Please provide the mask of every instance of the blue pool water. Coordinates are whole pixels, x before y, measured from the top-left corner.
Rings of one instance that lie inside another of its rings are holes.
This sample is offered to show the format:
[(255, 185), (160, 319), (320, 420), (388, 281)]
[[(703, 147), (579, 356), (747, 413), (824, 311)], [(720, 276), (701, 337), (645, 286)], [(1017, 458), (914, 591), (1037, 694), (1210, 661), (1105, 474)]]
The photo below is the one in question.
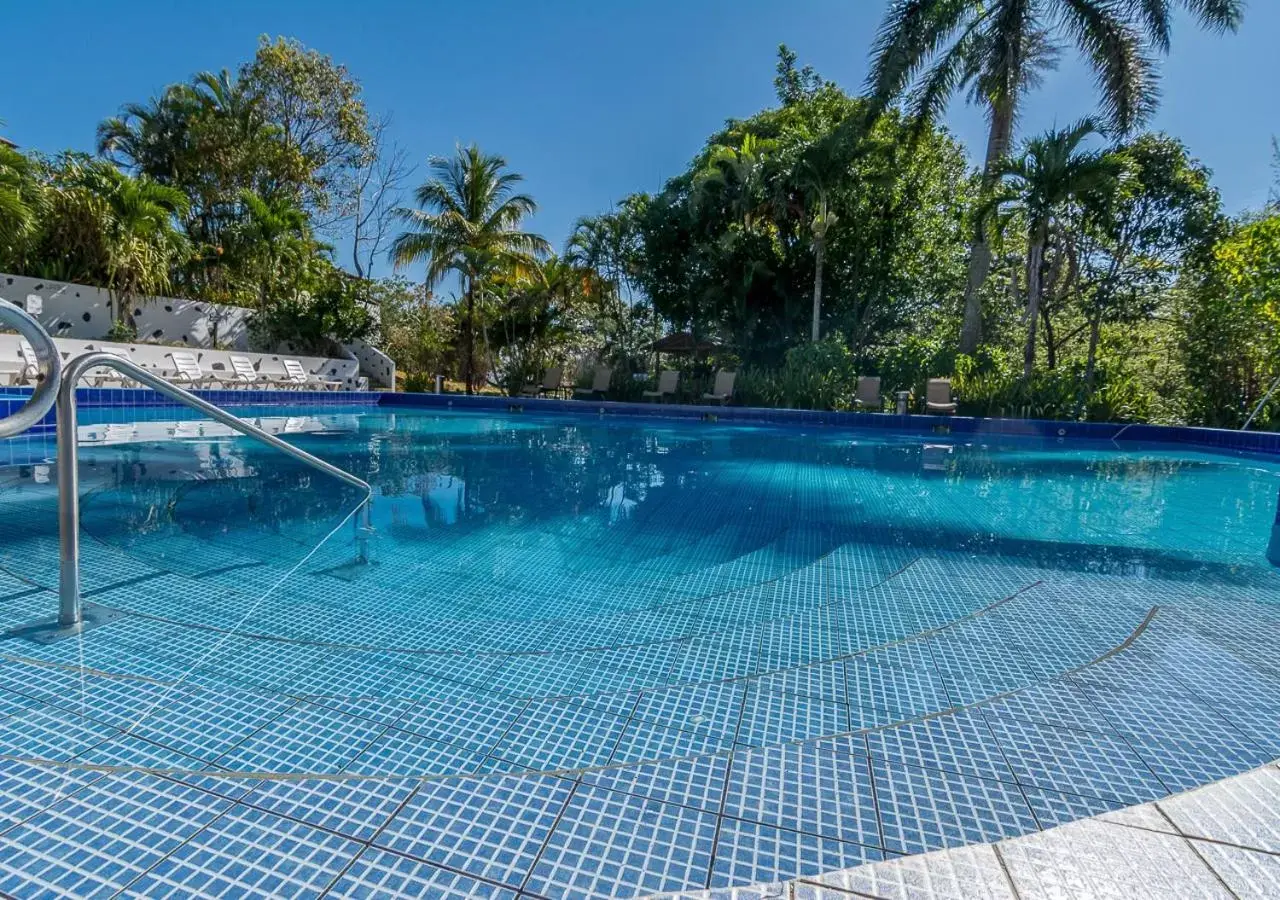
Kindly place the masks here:
[[(245, 409), (270, 429), (375, 485), (370, 562), (355, 562), (353, 490), (209, 423), (171, 421), (172, 410), (81, 428), (85, 595), (116, 618), (80, 639), (42, 646), (16, 637), (0, 642), (0, 892), (181, 892), (225, 875), (241, 891), (367, 896), (376, 889), (461, 896), (628, 896), (787, 879), (892, 856), (1011, 836), (1187, 789), (1280, 757), (1279, 579), (1266, 557), (1280, 489), (1280, 465), (1268, 459), (1106, 443), (921, 435), (592, 416), (313, 409)], [(0, 496), (0, 625), (18, 627), (54, 614), (58, 540), (50, 469), (38, 446), (4, 472)]]

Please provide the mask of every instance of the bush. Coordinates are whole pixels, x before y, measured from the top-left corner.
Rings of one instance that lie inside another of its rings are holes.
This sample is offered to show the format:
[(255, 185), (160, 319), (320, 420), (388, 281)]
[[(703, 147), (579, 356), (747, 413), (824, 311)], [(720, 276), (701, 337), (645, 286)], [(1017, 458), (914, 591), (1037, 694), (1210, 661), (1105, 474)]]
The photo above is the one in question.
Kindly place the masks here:
[(1036, 371), (1028, 382), (1020, 373), (999, 370), (978, 372), (975, 365), (958, 365), (953, 383), (961, 415), (1046, 419), (1130, 422), (1146, 419), (1150, 400), (1134, 377), (1123, 376), (1109, 378), (1106, 370), (1099, 368), (1095, 373), (1094, 391), (1086, 397), (1083, 365), (1069, 366), (1047, 371)]

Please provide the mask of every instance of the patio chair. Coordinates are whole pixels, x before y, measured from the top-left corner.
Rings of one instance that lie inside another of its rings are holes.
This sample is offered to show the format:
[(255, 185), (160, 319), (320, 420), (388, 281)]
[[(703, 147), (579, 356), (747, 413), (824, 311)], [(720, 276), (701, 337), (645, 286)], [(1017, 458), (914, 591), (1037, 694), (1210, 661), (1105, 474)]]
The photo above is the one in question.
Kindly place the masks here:
[(213, 384), (221, 384), (221, 379), (217, 376), (204, 372), (195, 354), (190, 351), (171, 351), (166, 355), (172, 360), (176, 374), (171, 376), (168, 380), (179, 384), (196, 387), (206, 387)]
[(593, 397), (597, 395), (603, 397), (609, 392), (612, 380), (613, 368), (605, 366), (595, 367), (591, 386), (584, 388), (575, 388), (573, 392), (574, 397), (581, 396)]
[(643, 399), (662, 401), (669, 396), (674, 396), (677, 392), (679, 380), (679, 372), (674, 370), (665, 370), (660, 373), (656, 390), (645, 390), (642, 395)]
[(260, 386), (279, 385), (281, 380), (278, 376), (274, 377), (258, 372), (251, 360), (246, 357), (232, 354), (229, 358), (232, 368), (232, 376), (227, 384), (235, 384), (247, 386)]
[(957, 410), (958, 406), (952, 394), (950, 380), (942, 378), (928, 379), (927, 386), (925, 407), (927, 412), (954, 414)]
[(726, 405), (732, 398), (736, 379), (736, 371), (728, 371), (722, 370), (717, 372), (712, 391), (702, 395), (702, 400), (715, 401), (722, 405)]
[(859, 376), (857, 380), (856, 392), (853, 401), (854, 409), (859, 410), (868, 409), (878, 411), (883, 410), (883, 400), (881, 392), (882, 379), (878, 376)]
[[(103, 365), (89, 370), (84, 375), (82, 380), (92, 387), (100, 388), (107, 387), (137, 387), (138, 383), (133, 379), (115, 369)], [(131, 357), (128, 352), (119, 348), (99, 347), (97, 351), (131, 362)]]
[(563, 367), (557, 366), (546, 369), (542, 384), (526, 384), (519, 394), (524, 397), (537, 397), (558, 392), (562, 389), (563, 379)]
[(303, 389), (313, 389), (334, 391), (343, 386), (341, 382), (325, 379), (309, 374), (297, 359), (281, 359), (286, 375), (282, 382)]
[(17, 369), (8, 371), (13, 384), (22, 385), (34, 384), (39, 376), (39, 363), (33, 347), (25, 337), (19, 337)]

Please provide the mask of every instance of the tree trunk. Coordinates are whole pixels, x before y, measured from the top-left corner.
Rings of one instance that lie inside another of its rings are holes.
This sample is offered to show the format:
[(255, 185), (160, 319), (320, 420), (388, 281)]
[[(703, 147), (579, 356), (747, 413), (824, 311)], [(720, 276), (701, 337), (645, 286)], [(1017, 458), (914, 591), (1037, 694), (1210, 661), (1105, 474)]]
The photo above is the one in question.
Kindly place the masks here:
[(813, 293), (813, 304), (811, 338), (814, 343), (818, 342), (820, 338), (820, 322), (822, 295), (822, 285), (825, 256), (825, 240), (817, 240), (815, 244), (815, 279)]
[(466, 295), (466, 312), (464, 333), (465, 347), (464, 375), (465, 385), (465, 393), (470, 396), (473, 392), (472, 380), (473, 376), (474, 334), (474, 311), (475, 307), (474, 286), (473, 280), (468, 279)]
[[(975, 353), (982, 338), (982, 316), (981, 291), (990, 272), (993, 257), (986, 230), (979, 222), (975, 227), (971, 245), (965, 294), (964, 315), (959, 344), (960, 352), (967, 355)], [(980, 194), (980, 202), (990, 196), (998, 181), (998, 165), (1007, 153), (1012, 139), (1014, 111), (1010, 100), (996, 102), (991, 112), (991, 122)]]
[(1102, 316), (1102, 304), (1096, 304), (1095, 309), (1092, 313), (1090, 324), (1090, 335), (1085, 375), (1085, 388), (1086, 396), (1090, 396), (1093, 391), (1096, 372), (1096, 364), (1098, 348), (1100, 341), (1100, 335)]
[(1024, 353), (1024, 379), (1030, 380), (1034, 368), (1036, 352), (1037, 328), (1040, 316), (1040, 305), (1042, 289), (1042, 274), (1044, 254), (1046, 241), (1042, 230), (1037, 229), (1028, 251), (1027, 266), (1028, 299), (1027, 322), (1027, 335)]
[(1047, 369), (1055, 370), (1057, 359), (1056, 354), (1057, 348), (1050, 313), (1050, 304), (1045, 304), (1042, 299), (1040, 312), (1044, 328), (1044, 335), (1046, 351), (1046, 359)]

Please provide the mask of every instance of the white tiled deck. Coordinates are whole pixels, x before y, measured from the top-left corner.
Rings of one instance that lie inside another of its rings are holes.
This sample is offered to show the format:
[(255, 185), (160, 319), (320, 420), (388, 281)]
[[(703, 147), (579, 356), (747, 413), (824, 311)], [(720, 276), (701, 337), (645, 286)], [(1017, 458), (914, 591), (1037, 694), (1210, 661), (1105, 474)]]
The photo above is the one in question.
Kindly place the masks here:
[(1247, 900), (1280, 897), (1280, 763), (1273, 764), (1165, 799), (992, 844), (981, 844), (895, 859), (787, 882), (719, 890), (659, 895), (652, 900), (845, 900), (853, 897), (874, 900), (1069, 900), (1112, 898), (1116, 900), (1185, 900), (1202, 897)]

